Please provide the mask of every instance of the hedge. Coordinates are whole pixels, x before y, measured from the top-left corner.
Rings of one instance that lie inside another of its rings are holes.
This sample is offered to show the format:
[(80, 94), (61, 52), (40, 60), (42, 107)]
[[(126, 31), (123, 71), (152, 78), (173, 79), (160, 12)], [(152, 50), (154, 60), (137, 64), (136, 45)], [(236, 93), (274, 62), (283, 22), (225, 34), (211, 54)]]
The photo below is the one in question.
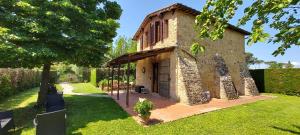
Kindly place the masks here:
[(90, 72), (91, 76), (90, 74), (90, 83), (95, 86), (97, 86), (97, 72), (96, 74), (97, 70), (95, 69), (91, 69)]
[(1, 100), (18, 92), (23, 91), (27, 89), (39, 86), (41, 78), (40, 79), (41, 74), (40, 72), (36, 70), (22, 69), (2, 69), (4, 68), (0, 69), (0, 100)]
[(260, 92), (275, 93), (277, 93), (289, 95), (293, 95), (300, 96), (300, 69), (261, 69), (257, 70), (250, 70), (250, 72)]

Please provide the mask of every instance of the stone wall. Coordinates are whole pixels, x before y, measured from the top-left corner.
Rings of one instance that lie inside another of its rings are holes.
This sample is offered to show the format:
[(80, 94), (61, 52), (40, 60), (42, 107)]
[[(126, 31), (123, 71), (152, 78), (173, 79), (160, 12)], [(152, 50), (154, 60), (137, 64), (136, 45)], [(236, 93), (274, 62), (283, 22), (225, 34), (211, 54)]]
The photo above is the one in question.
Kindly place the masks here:
[(259, 94), (259, 93), (253, 78), (252, 77), (246, 64), (242, 64), (241, 66), (240, 64), (240, 75), (242, 79), (245, 92), (244, 91), (245, 95), (250, 96), (255, 96)]
[[(153, 73), (153, 69), (152, 64), (154, 63), (158, 63), (161, 61), (168, 59), (170, 59), (170, 79), (171, 77), (170, 84), (170, 97), (175, 100), (178, 100), (176, 92), (177, 88), (176, 90), (176, 69), (177, 69), (175, 53), (173, 52), (169, 52), (167, 53), (163, 53), (158, 55), (154, 57), (151, 57), (137, 61), (136, 70), (136, 85), (141, 85), (150, 90), (151, 93), (152, 91)], [(142, 69), (145, 68), (145, 73), (142, 72)]]
[[(199, 41), (196, 36), (197, 34), (194, 29), (194, 24), (195, 16), (182, 12), (178, 11), (177, 16), (178, 24), (177, 28), (178, 34), (177, 40), (178, 47), (182, 48), (185, 50), (190, 50), (190, 46), (195, 42), (199, 42), (201, 45), (205, 46), (205, 52), (200, 54), (196, 55), (197, 61), (198, 59), (197, 65), (199, 73), (199, 76), (201, 76), (202, 83), (202, 87), (206, 88), (211, 92), (212, 97), (221, 98), (222, 87), (220, 83), (223, 80), (231, 80), (229, 85), (233, 85), (238, 93), (238, 95), (251, 95), (246, 93), (251, 89), (255, 89), (255, 84), (251, 83), (251, 77), (244, 78), (241, 74), (241, 70), (240, 65), (245, 65), (245, 50), (244, 45), (245, 39), (245, 35), (231, 29), (226, 29), (223, 38), (215, 41), (212, 41), (207, 39)], [(217, 62), (215, 62), (214, 57), (217, 54), (222, 57), (226, 66), (228, 70), (229, 77), (226, 78), (222, 77), (217, 77), (218, 73), (215, 71)], [(228, 83), (223, 81), (223, 84)], [(249, 88), (249, 90), (245, 89)]]
[(178, 90), (181, 90), (178, 94), (181, 100), (180, 101), (191, 105), (195, 104), (204, 103), (208, 102), (210, 99), (209, 92), (202, 87), (202, 83), (201, 76), (199, 76), (199, 71), (197, 67), (197, 63), (196, 59), (189, 55), (179, 49), (177, 52), (178, 54), (178, 64), (180, 75), (178, 78), (179, 83), (177, 84), (179, 85)]
[(238, 94), (233, 83), (231, 75), (229, 73), (228, 67), (226, 65), (224, 59), (220, 56), (216, 55), (214, 58), (214, 60), (216, 63), (216, 68), (215, 66), (216, 72), (216, 82), (219, 83), (220, 87), (220, 98), (223, 99), (236, 99), (238, 98)]
[[(177, 16), (177, 12), (171, 13), (173, 12), (167, 12), (169, 13), (165, 13), (163, 17), (161, 18), (158, 16), (151, 18), (151, 22), (150, 20), (146, 25), (144, 29), (144, 33), (141, 33), (138, 37), (139, 37), (137, 41), (137, 51), (140, 51), (140, 39), (142, 35), (143, 34), (145, 34), (146, 31), (149, 30), (150, 26), (150, 23), (155, 23), (155, 21), (164, 20), (168, 20), (168, 27), (169, 25), (168, 32), (168, 37), (164, 39), (163, 40), (158, 42), (153, 46), (149, 46), (143, 49), (144, 50), (148, 50), (157, 48), (161, 48), (173, 46), (176, 46), (177, 40)], [(146, 40), (146, 36), (144, 35), (144, 41)]]
[[(253, 80), (249, 75), (248, 69), (240, 65), (246, 65), (245, 60), (244, 35), (231, 29), (226, 29), (223, 38), (215, 41), (212, 41), (207, 39), (199, 41), (197, 38), (194, 28), (194, 24), (195, 16), (177, 10), (175, 13), (170, 12), (164, 15), (164, 19), (169, 19), (169, 37), (155, 44), (155, 46), (146, 48), (143, 50), (148, 50), (152, 48), (159, 48), (172, 46), (176, 46), (181, 49), (176, 49), (174, 52), (168, 53), (168, 57), (161, 55), (154, 57), (141, 60), (137, 62), (137, 84), (144, 85), (151, 90), (152, 78), (152, 63), (161, 60), (159, 59), (169, 58), (171, 63), (170, 71), (171, 75), (170, 90), (171, 98), (186, 104), (192, 104), (205, 103), (212, 97), (219, 98), (234, 99), (238, 97), (238, 95), (257, 95), (258, 93)], [(196, 55), (195, 58), (179, 50), (190, 50), (190, 46), (195, 42), (198, 42), (202, 45), (204, 45), (206, 49), (204, 53)], [(221, 62), (215, 59), (216, 54), (222, 58)], [(144, 75), (141, 71), (143, 67), (146, 67), (146, 72)], [(150, 21), (153, 22), (161, 18), (155, 17)], [(222, 70), (226, 70), (226, 74), (224, 75)], [(140, 49), (138, 40), (138, 51)], [(150, 26), (148, 24), (145, 29)]]

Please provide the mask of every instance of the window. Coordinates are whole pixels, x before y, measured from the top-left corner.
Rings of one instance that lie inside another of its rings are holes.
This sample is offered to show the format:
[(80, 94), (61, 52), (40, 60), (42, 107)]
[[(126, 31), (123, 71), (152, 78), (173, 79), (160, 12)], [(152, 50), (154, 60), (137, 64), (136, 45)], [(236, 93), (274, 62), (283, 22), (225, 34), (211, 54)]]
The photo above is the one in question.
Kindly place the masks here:
[(163, 38), (168, 38), (169, 32), (169, 21), (168, 20), (164, 20), (163, 34)]

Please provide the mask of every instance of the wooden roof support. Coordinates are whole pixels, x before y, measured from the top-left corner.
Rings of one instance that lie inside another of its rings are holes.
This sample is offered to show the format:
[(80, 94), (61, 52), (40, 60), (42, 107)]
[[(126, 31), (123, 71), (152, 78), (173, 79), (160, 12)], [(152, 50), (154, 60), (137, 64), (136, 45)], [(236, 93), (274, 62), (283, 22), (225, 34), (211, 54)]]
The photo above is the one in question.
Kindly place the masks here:
[(111, 91), (110, 90), (110, 67), (108, 67), (108, 73), (106, 75), (108, 76), (107, 81), (108, 81), (107, 88), (107, 92)]
[(129, 83), (130, 69), (130, 63), (128, 60), (127, 67), (127, 83), (126, 96), (126, 106), (129, 107), (129, 87), (130, 83)]
[(119, 93), (120, 87), (119, 89), (120, 85), (120, 69), (121, 65), (119, 63), (118, 68), (118, 73), (117, 77), (118, 81), (117, 96), (117, 100), (119, 100)]
[(114, 59), (107, 63), (109, 64), (106, 65), (111, 66), (115, 66), (119, 64), (125, 64), (129, 62), (135, 62), (135, 61), (143, 59), (149, 57), (155, 56), (162, 53), (173, 51), (176, 47), (177, 46), (169, 46), (171, 47), (162, 48), (158, 48), (150, 50), (137, 52), (133, 53), (125, 54), (119, 57)]
[(114, 72), (114, 66), (112, 66), (111, 69), (112, 70), (111, 73), (111, 96), (113, 96), (113, 86)]

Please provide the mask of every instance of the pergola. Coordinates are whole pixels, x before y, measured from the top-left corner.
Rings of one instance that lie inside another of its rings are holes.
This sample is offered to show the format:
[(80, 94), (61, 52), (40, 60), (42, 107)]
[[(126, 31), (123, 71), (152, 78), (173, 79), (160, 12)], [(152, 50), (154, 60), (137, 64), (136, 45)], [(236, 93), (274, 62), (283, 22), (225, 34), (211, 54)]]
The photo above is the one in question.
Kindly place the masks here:
[[(107, 65), (111, 70), (110, 69), (111, 75), (111, 83), (108, 84), (112, 87), (107, 89), (111, 91), (111, 95), (113, 95), (113, 88), (114, 72), (114, 68), (118, 67), (117, 78), (118, 83), (117, 88), (117, 100), (119, 100), (120, 82), (120, 71), (121, 65), (126, 64), (128, 65), (127, 72), (127, 79), (126, 98), (126, 106), (129, 107), (129, 86), (130, 88), (129, 80), (130, 70), (130, 66), (129, 66), (131, 62), (135, 62), (139, 60), (144, 59), (148, 57), (151, 57), (156, 56), (161, 53), (169, 52), (173, 51), (176, 47), (174, 46), (170, 46), (172, 47), (160, 48), (154, 49), (132, 53), (125, 54), (118, 57), (108, 62)], [(109, 78), (108, 80), (110, 80)]]

